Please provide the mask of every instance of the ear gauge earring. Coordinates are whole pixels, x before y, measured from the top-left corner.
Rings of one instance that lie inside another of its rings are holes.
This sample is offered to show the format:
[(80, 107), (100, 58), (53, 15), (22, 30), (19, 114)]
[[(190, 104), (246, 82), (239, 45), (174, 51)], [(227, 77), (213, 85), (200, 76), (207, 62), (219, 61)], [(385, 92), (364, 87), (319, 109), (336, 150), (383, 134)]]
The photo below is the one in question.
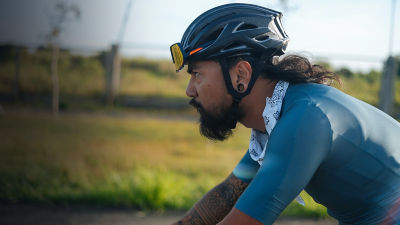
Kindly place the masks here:
[(240, 93), (242, 93), (244, 90), (244, 85), (242, 84), (238, 84), (237, 88)]

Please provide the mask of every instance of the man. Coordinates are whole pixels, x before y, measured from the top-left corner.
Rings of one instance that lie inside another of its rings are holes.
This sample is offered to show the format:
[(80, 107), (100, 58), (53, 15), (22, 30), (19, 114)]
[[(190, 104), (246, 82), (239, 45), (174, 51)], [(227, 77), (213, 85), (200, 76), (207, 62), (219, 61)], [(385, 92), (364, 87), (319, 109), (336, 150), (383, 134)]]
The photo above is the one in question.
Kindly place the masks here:
[(246, 4), (227, 4), (209, 10), (194, 20), (183, 35), (181, 42), (171, 46), (171, 52), (177, 71), (187, 64), (190, 80), (185, 93), (192, 98), (191, 103), (200, 113), (200, 132), (206, 137), (215, 140), (223, 140), (229, 137), (238, 122), (252, 129), (249, 149), (231, 174), (221, 183), (211, 190), (184, 215), (176, 224), (214, 224), (247, 225), (272, 224), (287, 205), (304, 189), (318, 202), (327, 207), (328, 213), (342, 224), (386, 224), (400, 224), (400, 124), (389, 116), (369, 105), (328, 86), (337, 79), (335, 75), (299, 56), (288, 56), (278, 59), (285, 51), (288, 41), (288, 37), (281, 24), (279, 12), (258, 6)]

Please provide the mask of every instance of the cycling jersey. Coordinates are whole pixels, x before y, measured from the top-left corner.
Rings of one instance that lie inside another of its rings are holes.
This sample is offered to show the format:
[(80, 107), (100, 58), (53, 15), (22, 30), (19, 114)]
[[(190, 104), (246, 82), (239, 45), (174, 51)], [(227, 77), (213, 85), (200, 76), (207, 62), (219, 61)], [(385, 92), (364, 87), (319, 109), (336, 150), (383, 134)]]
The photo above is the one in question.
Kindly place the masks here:
[(303, 189), (317, 202), (327, 207), (329, 215), (337, 219), (341, 225), (352, 224), (368, 225), (377, 224), (400, 224), (400, 124), (391, 117), (372, 106), (329, 86), (317, 84), (298, 84), (289, 86), (283, 101), (280, 118), (269, 137), (262, 165), (253, 160), (248, 151), (233, 171), (234, 175), (245, 182), (250, 183), (234, 207), (265, 224), (272, 224), (283, 210)]

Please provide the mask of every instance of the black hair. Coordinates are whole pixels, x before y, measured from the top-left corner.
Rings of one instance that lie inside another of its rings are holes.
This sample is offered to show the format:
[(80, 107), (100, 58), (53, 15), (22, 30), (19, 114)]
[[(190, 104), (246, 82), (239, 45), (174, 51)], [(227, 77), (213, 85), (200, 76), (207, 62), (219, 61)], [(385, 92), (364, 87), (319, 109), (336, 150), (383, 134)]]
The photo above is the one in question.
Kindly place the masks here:
[[(281, 80), (289, 82), (290, 84), (309, 83), (314, 83), (330, 85), (338, 84), (340, 87), (341, 81), (338, 75), (328, 70), (321, 65), (313, 64), (305, 57), (297, 55), (287, 55), (279, 59), (277, 63), (269, 62), (265, 63), (263, 68), (261, 70), (260, 76), (267, 79), (276, 80)], [(240, 61), (244, 60), (249, 62), (254, 70), (255, 66), (254, 61), (255, 63), (254, 56), (243, 56), (239, 57), (233, 57), (228, 60), (229, 69), (235, 65)]]

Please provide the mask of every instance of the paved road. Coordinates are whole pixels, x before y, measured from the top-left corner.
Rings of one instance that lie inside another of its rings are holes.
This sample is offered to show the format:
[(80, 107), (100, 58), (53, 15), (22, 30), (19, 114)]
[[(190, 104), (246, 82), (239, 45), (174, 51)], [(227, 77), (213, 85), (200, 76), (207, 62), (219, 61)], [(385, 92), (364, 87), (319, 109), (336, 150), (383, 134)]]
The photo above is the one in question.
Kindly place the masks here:
[[(70, 207), (34, 205), (35, 204), (18, 204), (0, 203), (0, 224), (3, 225), (162, 225), (171, 224), (182, 216), (183, 212), (169, 212), (162, 214), (153, 213), (147, 214), (146, 213), (130, 209), (122, 208), (100, 208), (77, 206)], [(275, 223), (277, 225), (336, 225), (337, 223), (331, 220), (324, 220), (320, 221), (310, 220), (303, 220), (285, 219)]]

